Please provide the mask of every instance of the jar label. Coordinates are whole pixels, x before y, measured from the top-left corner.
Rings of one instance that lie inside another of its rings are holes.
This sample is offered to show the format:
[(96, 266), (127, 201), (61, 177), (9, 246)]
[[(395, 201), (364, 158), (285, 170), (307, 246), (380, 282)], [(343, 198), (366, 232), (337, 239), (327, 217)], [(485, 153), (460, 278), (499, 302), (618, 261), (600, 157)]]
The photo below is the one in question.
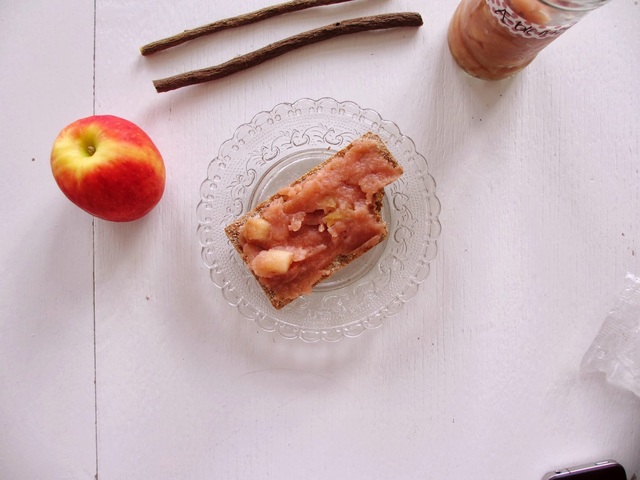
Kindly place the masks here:
[(555, 38), (563, 33), (576, 23), (554, 26), (548, 26), (536, 24), (528, 21), (517, 13), (509, 6), (505, 0), (485, 0), (492, 15), (499, 20), (500, 24), (512, 33), (526, 38), (541, 39)]

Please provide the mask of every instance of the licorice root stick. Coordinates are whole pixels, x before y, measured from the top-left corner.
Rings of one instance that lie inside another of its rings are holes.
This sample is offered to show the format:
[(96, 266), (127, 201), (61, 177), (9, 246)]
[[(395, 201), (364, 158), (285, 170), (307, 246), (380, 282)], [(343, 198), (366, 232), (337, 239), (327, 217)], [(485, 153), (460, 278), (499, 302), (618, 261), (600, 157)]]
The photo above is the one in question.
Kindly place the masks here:
[(386, 29), (398, 27), (420, 27), (423, 23), (420, 14), (411, 12), (395, 13), (356, 18), (335, 23), (286, 38), (249, 53), (240, 56), (221, 64), (203, 69), (195, 70), (162, 79), (154, 80), (153, 83), (158, 93), (165, 92), (222, 78), (257, 65), (296, 49), (338, 36), (374, 30)]
[(348, 2), (353, 0), (293, 0), (288, 2), (266, 7), (262, 9), (252, 12), (221, 20), (202, 26), (184, 31), (180, 33), (145, 45), (140, 48), (141, 54), (145, 56), (179, 45), (191, 40), (220, 31), (247, 25), (280, 15), (319, 6), (323, 6)]

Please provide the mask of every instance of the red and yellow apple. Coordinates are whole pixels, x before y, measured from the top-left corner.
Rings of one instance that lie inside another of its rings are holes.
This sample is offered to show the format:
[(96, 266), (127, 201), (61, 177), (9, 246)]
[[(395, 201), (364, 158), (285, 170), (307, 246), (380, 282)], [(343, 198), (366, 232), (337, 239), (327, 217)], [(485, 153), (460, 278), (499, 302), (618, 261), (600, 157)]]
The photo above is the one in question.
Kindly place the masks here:
[(139, 126), (125, 119), (110, 115), (95, 115), (72, 122), (60, 132), (54, 142), (51, 154), (51, 166), (54, 178), (62, 191), (73, 203), (90, 214), (102, 219), (117, 222), (133, 221), (142, 217), (152, 210), (160, 200), (164, 192), (165, 182), (165, 167), (161, 154), (151, 139)]

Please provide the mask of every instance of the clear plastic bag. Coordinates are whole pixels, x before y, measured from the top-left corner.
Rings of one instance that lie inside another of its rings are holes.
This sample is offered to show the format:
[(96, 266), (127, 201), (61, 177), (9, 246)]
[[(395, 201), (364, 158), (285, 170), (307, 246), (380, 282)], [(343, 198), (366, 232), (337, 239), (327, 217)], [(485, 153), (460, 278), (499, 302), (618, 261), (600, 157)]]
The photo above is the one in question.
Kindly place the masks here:
[(590, 347), (585, 354), (581, 363), (581, 371), (585, 373), (594, 372), (603, 372), (609, 382), (629, 390), (640, 397), (640, 278), (627, 273), (625, 285)]

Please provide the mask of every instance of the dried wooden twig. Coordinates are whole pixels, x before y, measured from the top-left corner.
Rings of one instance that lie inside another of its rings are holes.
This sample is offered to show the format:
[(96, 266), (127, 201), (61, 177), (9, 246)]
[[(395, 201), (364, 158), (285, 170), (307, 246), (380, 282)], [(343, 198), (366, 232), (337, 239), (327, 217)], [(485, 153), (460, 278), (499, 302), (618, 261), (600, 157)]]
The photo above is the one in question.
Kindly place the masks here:
[(298, 48), (338, 36), (366, 31), (411, 26), (418, 27), (423, 24), (420, 14), (411, 12), (405, 13), (393, 13), (352, 19), (339, 22), (289, 37), (247, 54), (235, 58), (219, 65), (192, 71), (153, 81), (155, 87), (158, 93), (165, 92), (222, 78), (257, 65)]
[(280, 15), (319, 6), (329, 5), (348, 2), (353, 0), (293, 0), (288, 2), (271, 6), (252, 12), (214, 22), (197, 28), (186, 30), (180, 33), (145, 45), (140, 48), (141, 54), (145, 56), (179, 45), (193, 39), (220, 31), (237, 27), (247, 25)]

